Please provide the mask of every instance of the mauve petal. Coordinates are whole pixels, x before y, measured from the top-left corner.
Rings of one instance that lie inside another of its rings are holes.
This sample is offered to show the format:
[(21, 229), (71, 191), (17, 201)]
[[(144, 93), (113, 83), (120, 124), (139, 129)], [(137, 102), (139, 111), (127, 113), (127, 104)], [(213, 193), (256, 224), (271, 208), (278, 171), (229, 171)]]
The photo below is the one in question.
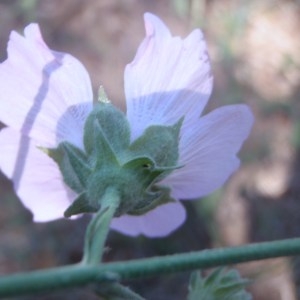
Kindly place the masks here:
[(68, 189), (63, 182), (61, 174), (55, 162), (40, 150), (35, 147), (32, 142), (26, 137), (22, 136), (17, 132), (10, 128), (6, 128), (0, 131), (0, 143), (1, 147), (0, 164), (1, 171), (9, 178), (13, 181), (16, 192), (22, 202), (33, 214), (35, 221), (42, 222), (49, 221), (63, 217), (63, 213), (75, 197), (75, 194)]
[(173, 197), (180, 199), (186, 199), (197, 198), (209, 194), (223, 185), (228, 178), (239, 166), (239, 159), (235, 156), (248, 136), (253, 122), (253, 116), (249, 109), (246, 105), (233, 105), (219, 108), (201, 118), (195, 123), (193, 128), (186, 128), (181, 132), (179, 165), (183, 165), (183, 167), (175, 171), (162, 181), (162, 184), (171, 187)]
[(138, 137), (149, 126), (154, 124), (171, 125), (178, 121), (182, 116), (186, 116), (185, 120), (188, 122), (194, 118), (198, 118), (207, 102), (211, 92), (212, 86), (212, 78), (210, 74), (210, 65), (203, 36), (200, 30), (194, 30), (187, 38), (183, 39), (179, 37), (172, 37), (168, 29), (160, 19), (148, 13), (145, 16), (146, 37), (141, 44), (133, 61), (126, 66), (124, 77), (127, 108), (127, 114), (132, 130), (132, 140)]
[(67, 140), (77, 145), (81, 145), (83, 127), (85, 119), (92, 108), (92, 91), (89, 77), (83, 65), (76, 59), (70, 55), (51, 51), (43, 41), (38, 25), (32, 24), (25, 28), (25, 38), (15, 32), (11, 33), (8, 45), (8, 59), (0, 65), (0, 120), (9, 126), (34, 139), (41, 145), (45, 147), (53, 147), (63, 140)]
[(141, 234), (151, 238), (156, 237), (163, 237), (168, 235), (175, 230), (184, 222), (186, 217), (186, 213), (184, 207), (178, 202), (174, 202), (159, 206), (153, 210), (143, 215), (139, 216), (133, 216), (125, 215), (118, 218), (113, 219), (111, 224), (111, 228), (129, 236), (137, 236)]

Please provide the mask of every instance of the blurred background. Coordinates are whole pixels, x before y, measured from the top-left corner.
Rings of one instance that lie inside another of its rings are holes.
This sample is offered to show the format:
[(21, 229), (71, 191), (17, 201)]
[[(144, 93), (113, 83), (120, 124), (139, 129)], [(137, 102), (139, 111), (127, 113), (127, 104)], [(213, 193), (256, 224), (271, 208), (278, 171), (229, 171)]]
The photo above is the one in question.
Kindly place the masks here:
[[(173, 34), (185, 37), (193, 28), (200, 27), (204, 31), (212, 64), (215, 86), (207, 111), (222, 105), (237, 103), (248, 103), (257, 119), (251, 134), (240, 153), (242, 165), (222, 189), (200, 201), (185, 202), (189, 217), (185, 225), (168, 237), (162, 239), (130, 238), (111, 231), (107, 244), (106, 261), (117, 261), (219, 247), (240, 245), (253, 242), (266, 241), (300, 236), (300, 10), (300, 1), (276, 0), (239, 1), (229, 0), (163, 0), (159, 1), (149, 0), (0, 0), (0, 58), (2, 62), (6, 57), (6, 46), (11, 29), (22, 32), (24, 27), (31, 22), (39, 22), (46, 43), (53, 49), (70, 53), (79, 59), (89, 71), (95, 92), (101, 83), (113, 102), (124, 110), (123, 72), (125, 65), (131, 61), (139, 44), (144, 36), (143, 13), (147, 11), (157, 14), (169, 27)], [(62, 220), (45, 224), (33, 223), (31, 213), (25, 209), (15, 195), (10, 182), (1, 175), (0, 182), (1, 207), (0, 212), (0, 275), (75, 263), (81, 259), (84, 232), (89, 219), (88, 215), (76, 221)], [(249, 289), (254, 299), (291, 300), (300, 299), (300, 263), (295, 259), (271, 259), (237, 266), (242, 274), (254, 281)], [(186, 299), (189, 273), (181, 273), (158, 278), (125, 283), (149, 300)], [(87, 289), (82, 288), (49, 294), (16, 298), (49, 300), (58, 299), (96, 299)]]

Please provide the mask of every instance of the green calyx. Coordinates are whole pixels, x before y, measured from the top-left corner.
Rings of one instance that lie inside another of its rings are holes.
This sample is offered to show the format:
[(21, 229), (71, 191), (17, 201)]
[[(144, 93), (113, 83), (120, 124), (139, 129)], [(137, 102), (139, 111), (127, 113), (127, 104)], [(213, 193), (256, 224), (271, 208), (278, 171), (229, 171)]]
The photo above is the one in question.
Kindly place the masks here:
[(65, 182), (78, 196), (65, 213), (65, 217), (87, 212), (97, 212), (102, 206), (101, 200), (107, 188), (113, 188), (119, 193), (121, 201), (115, 216), (126, 214), (138, 215), (146, 212), (161, 204), (172, 201), (169, 188), (159, 185), (158, 182), (177, 168), (179, 134), (182, 120), (171, 126), (163, 126), (159, 125), (151, 126), (145, 130), (144, 134), (132, 143), (130, 141), (130, 126), (124, 114), (107, 101), (98, 102), (86, 121), (84, 131), (84, 149), (80, 149), (67, 142), (62, 142), (56, 149), (44, 149), (45, 152), (57, 162)]

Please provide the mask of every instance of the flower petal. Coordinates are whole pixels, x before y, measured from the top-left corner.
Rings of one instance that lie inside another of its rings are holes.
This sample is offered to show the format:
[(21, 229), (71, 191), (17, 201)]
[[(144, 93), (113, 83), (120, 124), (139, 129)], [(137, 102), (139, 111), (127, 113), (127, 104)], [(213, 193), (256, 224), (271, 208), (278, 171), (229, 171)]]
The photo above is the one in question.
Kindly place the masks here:
[(16, 192), (26, 207), (31, 210), (34, 216), (34, 220), (40, 222), (49, 221), (63, 217), (63, 213), (75, 197), (75, 196), (65, 185), (56, 163), (40, 150), (36, 148), (30, 140), (26, 137), (22, 136), (17, 132), (10, 128), (6, 128), (0, 131), (0, 143), (1, 147), (0, 166), (2, 172), (13, 181)]
[(233, 105), (219, 108), (201, 118), (194, 124), (194, 128), (188, 128), (182, 129), (179, 149), (180, 153), (179, 164), (184, 166), (173, 172), (165, 179), (160, 183), (169, 186), (172, 190), (172, 196), (178, 199), (185, 199), (198, 198), (212, 192), (224, 184), (228, 178), (239, 166), (239, 160), (236, 156), (244, 141), (250, 133), (253, 121), (253, 116), (249, 109), (246, 105)]
[[(25, 28), (25, 38), (15, 32), (11, 33), (8, 45), (8, 58), (0, 66), (0, 80), (1, 84), (0, 103), (0, 120), (9, 126), (34, 139), (41, 145), (45, 147), (54, 147), (62, 140), (67, 140), (76, 144), (81, 143), (84, 120), (92, 108), (92, 93), (90, 79), (83, 65), (71, 55), (51, 51), (43, 41), (38, 25), (32, 24)], [(63, 116), (66, 122), (59, 122), (61, 126), (57, 127), (58, 120)]]
[(129, 236), (137, 236), (142, 234), (148, 237), (163, 237), (168, 235), (180, 226), (184, 222), (186, 217), (186, 213), (184, 207), (178, 202), (174, 202), (159, 206), (153, 210), (148, 212), (144, 215), (138, 216), (133, 216), (125, 215), (118, 218), (113, 219), (111, 224), (111, 228)]
[(140, 46), (134, 59), (130, 64), (126, 66), (124, 77), (127, 106), (127, 115), (131, 124), (132, 132), (132, 140), (141, 135), (145, 128), (154, 124), (171, 125), (177, 122), (182, 116), (186, 116), (186, 120), (198, 118), (207, 102), (212, 89), (212, 78), (210, 74), (210, 66), (203, 36), (200, 30), (195, 30), (186, 38), (172, 37), (168, 29), (159, 18), (148, 13), (145, 16), (146, 36)]

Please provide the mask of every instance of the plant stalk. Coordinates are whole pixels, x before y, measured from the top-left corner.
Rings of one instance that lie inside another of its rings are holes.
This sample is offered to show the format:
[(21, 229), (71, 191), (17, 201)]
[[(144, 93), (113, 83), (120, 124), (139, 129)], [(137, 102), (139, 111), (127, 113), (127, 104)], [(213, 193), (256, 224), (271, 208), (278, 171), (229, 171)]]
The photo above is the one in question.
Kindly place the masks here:
[(252, 244), (238, 247), (216, 249), (157, 257), (120, 262), (109, 263), (98, 265), (86, 265), (80, 264), (18, 274), (0, 277), (0, 297), (16, 296), (57, 290), (66, 288), (82, 286), (92, 283), (98, 283), (127, 279), (137, 279), (171, 273), (228, 265), (245, 262), (270, 258), (300, 255), (300, 238)]
[(101, 261), (108, 232), (109, 232), (110, 226), (111, 221), (120, 203), (120, 198), (117, 191), (113, 188), (108, 187), (101, 199), (101, 208), (94, 216), (87, 228), (84, 245), (84, 253), (82, 261), (82, 265), (98, 265)]

